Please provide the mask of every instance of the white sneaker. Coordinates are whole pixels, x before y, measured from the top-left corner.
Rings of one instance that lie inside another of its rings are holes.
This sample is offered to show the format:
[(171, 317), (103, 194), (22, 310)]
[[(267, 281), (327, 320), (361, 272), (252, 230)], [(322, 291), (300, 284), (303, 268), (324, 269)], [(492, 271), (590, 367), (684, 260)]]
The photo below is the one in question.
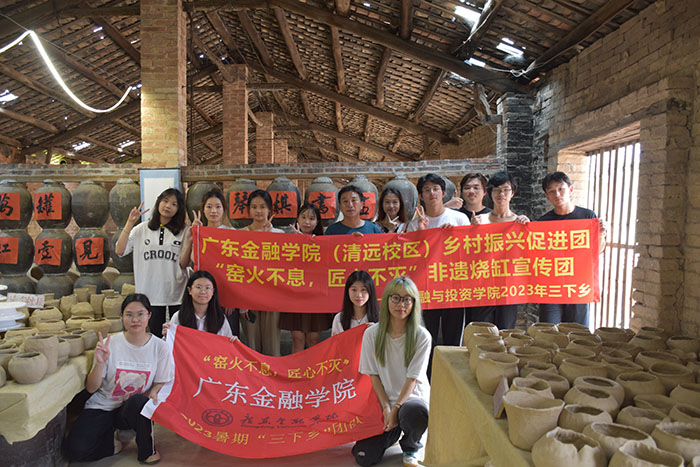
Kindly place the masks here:
[(418, 460), (416, 456), (416, 453), (408, 452), (404, 452), (403, 455), (402, 459), (404, 467), (416, 467), (420, 464), (418, 464)]

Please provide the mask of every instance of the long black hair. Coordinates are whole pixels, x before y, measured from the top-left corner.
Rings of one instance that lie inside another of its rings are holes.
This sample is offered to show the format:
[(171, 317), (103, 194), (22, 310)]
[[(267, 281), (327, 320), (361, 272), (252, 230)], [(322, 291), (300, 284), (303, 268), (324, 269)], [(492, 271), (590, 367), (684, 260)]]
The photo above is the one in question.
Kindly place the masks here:
[(378, 214), (377, 221), (382, 221), (387, 215), (383, 208), (383, 204), (385, 197), (389, 194), (393, 194), (397, 196), (399, 200), (399, 211), (398, 216), (401, 223), (407, 223), (407, 215), (406, 215), (404, 202), (401, 194), (398, 190), (392, 187), (386, 187), (382, 192), (378, 204)]
[(304, 203), (306, 204), (302, 205), (298, 212), (297, 219), (306, 211), (311, 211), (315, 216), (317, 220), (317, 224), (311, 234), (316, 236), (323, 235), (323, 228), (321, 216), (320, 212), (317, 206), (313, 204), (309, 203)]
[(256, 198), (262, 198), (266, 205), (270, 213), (273, 214), (273, 207), (272, 200), (270, 194), (266, 191), (261, 189), (257, 189), (251, 193), (248, 198), (247, 205), (249, 212), (251, 206), (252, 200)]
[(208, 220), (204, 214), (204, 208), (207, 202), (211, 198), (216, 198), (221, 201), (224, 212), (222, 218), (225, 218), (226, 212), (226, 202), (225, 197), (221, 190), (217, 188), (215, 188), (206, 192), (204, 196), (200, 205), (199, 209), (202, 214), (201, 219), (203, 225), (206, 226), (208, 225)]
[(122, 302), (121, 307), (121, 314), (122, 316), (127, 305), (133, 302), (136, 302), (140, 303), (145, 307), (149, 314), (151, 313), (151, 305), (150, 301), (146, 295), (139, 293), (134, 293), (126, 296)]
[(161, 201), (170, 196), (175, 196), (178, 206), (178, 210), (165, 227), (169, 229), (174, 235), (178, 235), (185, 227), (185, 221), (186, 213), (184, 197), (180, 191), (174, 188), (168, 188), (159, 195), (156, 201), (148, 224), (148, 228), (153, 231), (158, 230), (161, 224), (160, 215), (158, 208)]
[(218, 291), (215, 279), (208, 271), (200, 270), (192, 274), (189, 278), (183, 295), (182, 302), (178, 315), (180, 324), (190, 328), (197, 329), (197, 323), (194, 306), (190, 290), (195, 280), (202, 278), (208, 279), (213, 284), (213, 294), (208, 304), (205, 322), (205, 331), (215, 334), (217, 334), (224, 323), (225, 319), (223, 309), (220, 305), (218, 297)]
[(378, 322), (379, 318), (379, 308), (375, 285), (369, 273), (363, 270), (357, 270), (350, 274), (347, 278), (344, 291), (343, 306), (341, 311), (340, 320), (343, 330), (348, 330), (351, 326), (351, 320), (353, 316), (353, 304), (349, 296), (349, 288), (356, 282), (361, 282), (368, 289), (369, 297), (366, 305), (366, 314), (369, 322)]

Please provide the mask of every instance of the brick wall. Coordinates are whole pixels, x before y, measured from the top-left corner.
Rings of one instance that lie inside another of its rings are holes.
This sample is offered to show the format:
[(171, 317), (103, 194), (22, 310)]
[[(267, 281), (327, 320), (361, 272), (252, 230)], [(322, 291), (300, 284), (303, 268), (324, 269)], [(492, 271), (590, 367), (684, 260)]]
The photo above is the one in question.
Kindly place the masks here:
[(481, 125), (471, 130), (461, 137), (458, 145), (442, 145), (440, 149), (440, 159), (477, 158), (487, 157), (496, 154), (496, 125)]
[(636, 252), (639, 256), (633, 275), (634, 300), (632, 326), (660, 325), (674, 332), (697, 335), (700, 330), (700, 225), (697, 220), (700, 213), (700, 193), (695, 187), (693, 175), (699, 175), (700, 125), (698, 91), (700, 80), (700, 11), (696, 0), (659, 0), (622, 25), (618, 30), (593, 44), (574, 59), (550, 72), (535, 99), (535, 145), (542, 147), (547, 169), (571, 171), (581, 188), (585, 187), (586, 163), (583, 148), (588, 143), (604, 139), (620, 128), (637, 125), (641, 148), (641, 155)]

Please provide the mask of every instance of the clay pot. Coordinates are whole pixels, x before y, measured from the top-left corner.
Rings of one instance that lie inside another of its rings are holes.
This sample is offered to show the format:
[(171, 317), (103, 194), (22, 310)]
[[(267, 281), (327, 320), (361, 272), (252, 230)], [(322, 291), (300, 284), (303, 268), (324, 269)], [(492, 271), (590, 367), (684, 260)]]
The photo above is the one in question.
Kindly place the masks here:
[(616, 423), (633, 427), (650, 434), (658, 423), (671, 421), (668, 415), (662, 412), (652, 409), (648, 409), (631, 406), (627, 406), (621, 410), (616, 419)]
[(639, 332), (637, 332), (636, 336), (656, 336), (660, 337), (665, 340), (667, 336), (665, 330), (661, 328), (649, 326), (645, 326), (640, 328)]
[(488, 344), (481, 344), (477, 345), (473, 351), (469, 355), (469, 365), (472, 372), (476, 372), (476, 367), (478, 360), (478, 356), (482, 354), (482, 353), (493, 352), (501, 353), (506, 351), (505, 346), (500, 343), (494, 343)]
[(35, 264), (45, 273), (50, 274), (65, 274), (70, 268), (73, 260), (72, 239), (70, 235), (63, 229), (44, 229), (36, 238), (34, 242), (34, 249), (35, 253), (34, 260)]
[(560, 427), (578, 432), (582, 432), (585, 427), (594, 422), (611, 423), (613, 422), (612, 416), (608, 412), (595, 407), (585, 406), (580, 405), (568, 404), (563, 409), (558, 422)]
[(457, 191), (456, 185), (454, 183), (451, 179), (445, 176), (440, 175), (445, 181), (445, 187), (443, 199), (443, 203), (447, 203), (450, 200), (456, 195)]
[[(304, 199), (305, 203), (310, 203), (316, 206), (319, 210), (324, 227), (326, 227), (337, 220), (340, 211), (337, 204), (337, 197), (338, 189), (330, 178), (326, 177), (317, 177), (311, 183), (306, 190)], [(403, 198), (407, 212), (409, 207), (406, 204), (406, 198)], [(415, 191), (415, 187), (409, 183)], [(412, 220), (412, 216), (407, 218)]]
[(552, 373), (548, 371), (533, 371), (526, 377), (541, 379), (545, 380), (549, 385), (555, 398), (562, 399), (566, 393), (570, 388), (570, 385), (567, 379), (560, 375)]
[(668, 414), (673, 407), (677, 402), (667, 396), (658, 394), (643, 394), (634, 397), (634, 404), (636, 407), (653, 409)]
[(5, 371), (4, 368), (0, 367), (0, 388), (1, 388), (5, 385), (7, 380), (7, 376)]
[(363, 194), (362, 198), (363, 204), (361, 217), (362, 219), (371, 221), (376, 217), (377, 211), (377, 205), (379, 197), (379, 193), (375, 185), (364, 175), (357, 175), (350, 181), (349, 185), (353, 185), (359, 187)]
[(59, 319), (60, 320), (53, 320), (41, 321), (36, 323), (36, 327), (39, 332), (51, 332), (63, 330), (66, 326), (65, 322)]
[(38, 334), (38, 330), (33, 327), (29, 328), (20, 328), (6, 331), (4, 339), (4, 342), (10, 344), (17, 346), (20, 346), (26, 338), (26, 337)]
[(23, 346), (25, 352), (40, 352), (47, 358), (47, 374), (52, 374), (57, 370), (58, 348), (58, 338), (53, 335), (39, 334), (39, 335), (28, 337), (24, 342)]
[(557, 346), (557, 348), (565, 348), (569, 343), (569, 339), (567, 335), (558, 331), (554, 329), (544, 329), (536, 331), (534, 338), (537, 344), (543, 343), (548, 344), (553, 344)]
[(688, 404), (678, 403), (670, 410), (669, 414), (671, 421), (678, 422), (693, 423), (700, 426), (700, 408), (693, 406)]
[(527, 330), (527, 334), (534, 339), (536, 337), (536, 333), (541, 330), (557, 330), (556, 324), (543, 322), (539, 322), (531, 325)]
[(618, 449), (610, 460), (609, 467), (650, 467), (654, 466), (673, 467), (683, 467), (684, 461), (682, 457), (676, 454), (643, 444), (631, 441), (624, 444)]
[(15, 344), (7, 342), (7, 343), (1, 340), (0, 341), (0, 350), (5, 350), (14, 349), (18, 347)]
[(663, 383), (656, 376), (643, 372), (633, 372), (631, 373), (624, 373), (618, 376), (615, 380), (625, 389), (625, 405), (630, 404), (636, 396), (640, 395), (651, 394), (665, 395), (666, 393)]
[(678, 384), (685, 383), (694, 383), (695, 379), (693, 372), (684, 366), (679, 364), (667, 362), (658, 362), (652, 364), (649, 369), (650, 373), (658, 377), (663, 384), (667, 393), (671, 392)]
[(463, 341), (463, 345), (468, 346), (469, 341), (474, 334), (492, 334), (498, 336), (499, 334), (498, 328), (494, 325), (490, 323), (484, 322), (471, 322), (465, 327)]
[(48, 362), (46, 357), (41, 352), (28, 352), (15, 355), (11, 358), (8, 365), (9, 373), (16, 382), (20, 384), (32, 384), (41, 381), (47, 373)]
[(402, 199), (404, 203), (407, 219), (413, 219), (418, 202), (418, 193), (415, 185), (403, 175), (397, 174), (396, 176), (384, 185), (384, 189), (389, 188), (396, 188), (401, 194)]
[[(199, 211), (204, 195), (211, 190), (215, 189), (218, 190), (219, 188), (214, 182), (208, 181), (198, 181), (188, 186), (185, 199), (186, 209), (191, 222), (194, 218), (194, 211)], [(138, 186), (136, 186), (136, 190), (133, 190), (133, 201), (137, 203), (131, 207), (138, 206), (140, 202), (140, 191)], [(126, 221), (129, 212), (124, 209), (126, 216), (123, 223), (119, 226), (123, 226)], [(111, 191), (110, 194), (110, 211), (112, 207), (111, 200)]]
[(611, 342), (607, 342), (609, 343), (604, 343), (604, 346), (610, 348), (623, 350), (629, 353), (632, 357), (634, 359), (642, 349), (639, 347), (629, 343)]
[[(0, 267), (0, 271), (3, 275), (0, 279), (0, 285), (4, 285), (7, 286), (6, 293), (27, 293), (32, 294), (36, 292), (36, 285), (34, 281), (24, 273), (14, 275), (2, 273), (2, 267)], [(28, 250), (33, 254), (33, 244), (31, 250)], [(2, 237), (1, 233), (0, 237)]]
[(74, 289), (74, 293), (76, 294), (78, 301), (78, 303), (84, 302), (88, 302), (89, 300), (90, 289), (86, 287), (80, 287), (76, 286)]
[[(45, 273), (36, 285), (36, 291), (39, 293), (52, 292), (58, 297), (63, 297), (72, 294), (74, 283), (71, 277), (65, 274), (51, 274)], [(53, 306), (60, 309), (60, 299), (54, 301), (57, 303)], [(49, 304), (45, 302), (45, 306), (49, 306)], [(72, 260), (72, 253), (71, 255), (71, 262)]]
[(558, 331), (563, 333), (568, 334), (573, 331), (586, 333), (591, 334), (589, 329), (587, 326), (574, 322), (562, 322), (557, 325)]
[[(112, 261), (115, 267), (122, 273), (133, 272), (133, 252), (123, 256), (116, 255), (116, 244), (122, 232), (122, 229), (118, 229), (113, 235), (110, 244), (110, 253)], [(101, 290), (106, 288), (109, 289), (111, 285), (107, 284), (107, 286), (102, 288)]]
[[(13, 201), (16, 199), (17, 205), (13, 207), (12, 218), (9, 218), (9, 210), (6, 211), (8, 217), (0, 221), (0, 230), (19, 229), (26, 229), (32, 217), (33, 208), (32, 201), (32, 196), (24, 184), (11, 179), (0, 180), (0, 196), (3, 196)], [(19, 211), (14, 211), (15, 208)]]
[[(267, 192), (271, 195), (273, 206), (272, 214), (276, 216), (272, 221), (273, 226), (280, 227), (291, 225), (296, 221), (298, 211), (301, 205), (301, 193), (297, 186), (288, 178), (284, 176), (277, 176), (267, 188)], [(378, 198), (375, 193), (375, 205)]]
[(63, 316), (59, 309), (53, 307), (48, 308), (36, 309), (32, 314), (30, 318), (30, 324), (34, 325), (35, 323), (40, 321), (57, 320), (62, 320)]
[(105, 223), (109, 215), (109, 197), (108, 193), (102, 186), (91, 180), (82, 181), (75, 189), (72, 194), (72, 203), (71, 205), (73, 217), (80, 228), (101, 228)]
[(19, 349), (15, 347), (10, 349), (0, 349), (0, 365), (4, 370), (8, 371), (8, 364), (11, 358), (15, 355), (19, 353)]
[[(500, 329), (499, 328), (498, 333), (505, 341), (505, 338), (514, 334), (525, 335), (525, 330), (519, 329)], [(491, 323), (487, 323), (485, 324), (489, 324)]]
[(136, 292), (136, 288), (134, 284), (132, 283), (123, 283), (121, 287), (121, 295), (126, 296), (132, 294)]
[(696, 407), (700, 407), (700, 384), (682, 383), (675, 387), (670, 394), (670, 398), (678, 402), (695, 406)]
[(514, 355), (520, 360), (518, 365), (519, 369), (525, 366), (525, 364), (532, 361), (550, 363), (551, 361), (551, 354), (545, 349), (532, 346), (527, 346), (523, 347), (512, 347), (508, 349), (509, 353)]
[[(16, 259), (8, 257), (0, 264), (0, 272), (3, 276), (24, 275), (30, 268), (34, 259), (34, 242), (30, 235), (24, 230), (9, 229), (0, 231), (0, 243), (5, 244), (9, 242), (16, 244)], [(12, 291), (8, 287), (8, 292)]]
[(490, 333), (477, 333), (472, 335), (467, 345), (468, 351), (473, 352), (476, 346), (480, 344), (504, 344), (503, 339), (499, 335), (495, 335)]
[(651, 447), (655, 447), (654, 441), (649, 434), (643, 432), (635, 428), (613, 423), (596, 423), (591, 424), (584, 428), (583, 433), (597, 441), (601, 444), (607, 458), (610, 459), (619, 448), (627, 441), (633, 441), (641, 443)]
[(490, 352), (479, 355), (476, 370), (476, 376), (480, 389), (487, 394), (493, 394), (501, 380), (505, 375), (509, 384), (513, 377), (518, 376), (518, 365), (519, 361), (516, 356), (505, 353), (494, 353)]
[(574, 386), (591, 388), (610, 393), (618, 403), (618, 405), (622, 405), (624, 398), (624, 389), (615, 381), (611, 379), (599, 377), (584, 376), (577, 378), (574, 382)]
[(629, 342), (630, 339), (627, 334), (623, 329), (611, 327), (600, 327), (595, 330), (594, 334), (599, 336), (602, 339), (603, 343), (616, 342), (624, 343)]
[(533, 394), (553, 399), (554, 396), (548, 383), (542, 379), (534, 378), (515, 377), (510, 387), (510, 391), (517, 390), (524, 391)]
[(563, 360), (559, 368), (560, 374), (568, 379), (571, 384), (578, 376), (597, 376), (604, 377), (608, 374), (604, 363), (578, 358), (568, 358)]
[(100, 318), (98, 319), (90, 319), (86, 320), (81, 323), (81, 328), (85, 330), (90, 330), (94, 331), (97, 335), (101, 334), (105, 338), (112, 328), (112, 323), (110, 319), (104, 318)]
[(630, 340), (630, 344), (634, 345), (641, 348), (643, 350), (653, 351), (657, 350), (661, 350), (665, 348), (665, 341), (662, 337), (651, 335), (637, 335)]
[(226, 197), (228, 208), (227, 213), (232, 227), (239, 229), (246, 227), (252, 223), (247, 207), (248, 195), (258, 188), (254, 181), (246, 178), (242, 178), (234, 181), (226, 190)]
[(680, 360), (681, 364), (685, 365), (692, 361), (697, 361), (697, 354), (693, 352), (686, 352), (680, 349), (670, 349), (665, 351), (675, 356)]
[(587, 340), (599, 344), (603, 344), (602, 339), (598, 336), (587, 331), (571, 331), (567, 333), (570, 341), (577, 340)]
[(593, 351), (581, 347), (572, 348), (560, 349), (554, 354), (553, 359), (553, 363), (558, 366), (560, 366), (564, 359), (571, 358), (580, 358), (593, 361), (596, 355)]
[(67, 362), (69, 358), (70, 348), (70, 344), (62, 338), (58, 337), (58, 351), (57, 364), (59, 367), (63, 365)]
[(591, 340), (585, 339), (574, 339), (565, 347), (569, 349), (578, 348), (582, 348), (593, 351), (597, 357), (600, 352), (601, 352), (602, 348), (602, 344), (596, 342)]
[(107, 318), (111, 325), (110, 329), (110, 333), (112, 333), (119, 332), (123, 330), (123, 323), (121, 318)]
[(75, 316), (77, 317), (72, 317), (67, 320), (66, 322), (67, 326), (71, 327), (75, 327), (82, 328), (82, 324), (93, 319), (89, 316)]
[(652, 433), (653, 438), (660, 449), (676, 453), (680, 455), (686, 462), (690, 463), (693, 457), (700, 455), (700, 426), (690, 423), (674, 422), (657, 424)]
[(700, 339), (695, 337), (685, 336), (674, 336), (669, 338), (666, 343), (669, 349), (677, 349), (681, 350), (686, 353), (692, 352), (697, 353), (700, 351)]
[[(135, 277), (133, 273), (128, 273), (122, 272), (115, 278), (112, 284), (112, 288), (120, 291), (121, 295), (125, 296), (132, 292), (130, 291), (135, 291)], [(124, 291), (128, 291), (130, 293), (125, 293)]]
[(568, 404), (579, 405), (598, 408), (607, 412), (613, 417), (618, 413), (620, 406), (614, 396), (607, 392), (591, 388), (574, 386), (565, 394), (564, 401)]
[[(91, 329), (83, 329), (77, 330), (72, 332), (71, 334), (81, 336), (83, 340), (85, 350), (90, 350), (95, 348), (98, 338), (96, 331)], [(103, 336), (107, 334), (105, 333)]]
[(622, 359), (632, 361), (633, 359), (630, 353), (624, 350), (620, 349), (609, 348), (604, 346), (601, 350), (600, 354), (598, 356), (599, 361), (608, 361), (611, 359)]
[(615, 380), (620, 374), (641, 371), (643, 371), (643, 367), (631, 361), (624, 359), (617, 359), (611, 358), (602, 360), (607, 363), (606, 369), (608, 378)]
[(558, 375), (558, 371), (556, 366), (552, 363), (540, 362), (535, 362), (531, 361), (531, 362), (526, 363), (524, 367), (520, 370), (520, 375), (525, 378), (533, 372), (538, 371), (542, 371), (549, 372), (553, 374)]
[(94, 310), (91, 305), (87, 302), (80, 302), (76, 304), (71, 308), (71, 317), (94, 317)]
[(90, 297), (90, 304), (95, 312), (95, 317), (99, 317), (103, 316), (103, 311), (102, 307), (105, 295), (100, 293), (98, 294), (92, 294)]
[(532, 447), (532, 459), (536, 467), (559, 467), (563, 466), (572, 467), (606, 467), (605, 455), (599, 443), (580, 433), (558, 427), (557, 426), (534, 443)]
[(534, 338), (527, 335), (519, 334), (511, 334), (505, 338), (505, 343), (508, 348), (515, 347), (523, 347), (534, 343)]
[(104, 230), (100, 227), (82, 227), (75, 235), (73, 239), (73, 246), (74, 260), (76, 267), (80, 273), (102, 273), (107, 266), (110, 258), (110, 241)]
[(115, 224), (119, 227), (123, 227), (127, 220), (130, 212), (132, 208), (137, 207), (140, 203), (140, 186), (132, 180), (127, 178), (120, 178), (109, 192), (108, 196), (109, 210)]
[(65, 229), (71, 220), (71, 202), (72, 196), (70, 192), (63, 183), (47, 179), (34, 193), (34, 210), (35, 218), (42, 229)]
[(70, 313), (72, 306), (78, 302), (77, 295), (71, 294), (61, 297), (60, 302), (59, 308), (62, 314), (64, 319), (68, 319), (71, 316)]
[(641, 351), (635, 359), (635, 362), (640, 365), (646, 370), (648, 371), (653, 363), (660, 363), (667, 362), (680, 364), (681, 363), (680, 359), (676, 356), (668, 352), (662, 351)]
[(537, 440), (546, 433), (555, 428), (564, 404), (561, 400), (547, 398), (521, 391), (510, 391), (504, 395), (503, 400), (508, 420), (508, 431), (510, 440), (516, 447), (529, 451)]
[(83, 337), (79, 335), (66, 335), (61, 338), (70, 344), (70, 348), (69, 355), (71, 358), (76, 357), (80, 355), (84, 352), (85, 349)]
[(110, 288), (106, 289), (103, 289), (101, 293), (105, 295), (105, 297), (111, 297), (119, 295), (119, 292), (116, 291)]
[(113, 296), (106, 296), (103, 302), (102, 309), (103, 307), (103, 316), (106, 318), (119, 318), (121, 315), (121, 305), (123, 301), (123, 297), (120, 295), (115, 295)]

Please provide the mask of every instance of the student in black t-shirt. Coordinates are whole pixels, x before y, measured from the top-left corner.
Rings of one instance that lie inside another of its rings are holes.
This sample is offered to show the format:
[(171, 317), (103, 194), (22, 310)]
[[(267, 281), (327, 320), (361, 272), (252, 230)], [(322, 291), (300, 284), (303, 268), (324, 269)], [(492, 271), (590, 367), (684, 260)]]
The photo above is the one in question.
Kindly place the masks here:
[(467, 215), (471, 222), (473, 214), (479, 215), (489, 213), (492, 209), (484, 205), (484, 200), (487, 193), (487, 179), (481, 173), (469, 173), (464, 176), (460, 183), (460, 188), (461, 196), (464, 202), (462, 206), (459, 210)]
[[(548, 201), (553, 205), (554, 209), (548, 212), (538, 219), (538, 221), (548, 221), (578, 219), (594, 219), (598, 216), (591, 210), (574, 205), (571, 199), (573, 185), (569, 177), (564, 172), (554, 172), (545, 176), (542, 183), (542, 188)], [(553, 323), (557, 324), (561, 322), (574, 322), (588, 326), (589, 322), (589, 304), (540, 304), (540, 321)], [(606, 245), (607, 227), (605, 220), (599, 219), (600, 231), (600, 254), (604, 251)]]

